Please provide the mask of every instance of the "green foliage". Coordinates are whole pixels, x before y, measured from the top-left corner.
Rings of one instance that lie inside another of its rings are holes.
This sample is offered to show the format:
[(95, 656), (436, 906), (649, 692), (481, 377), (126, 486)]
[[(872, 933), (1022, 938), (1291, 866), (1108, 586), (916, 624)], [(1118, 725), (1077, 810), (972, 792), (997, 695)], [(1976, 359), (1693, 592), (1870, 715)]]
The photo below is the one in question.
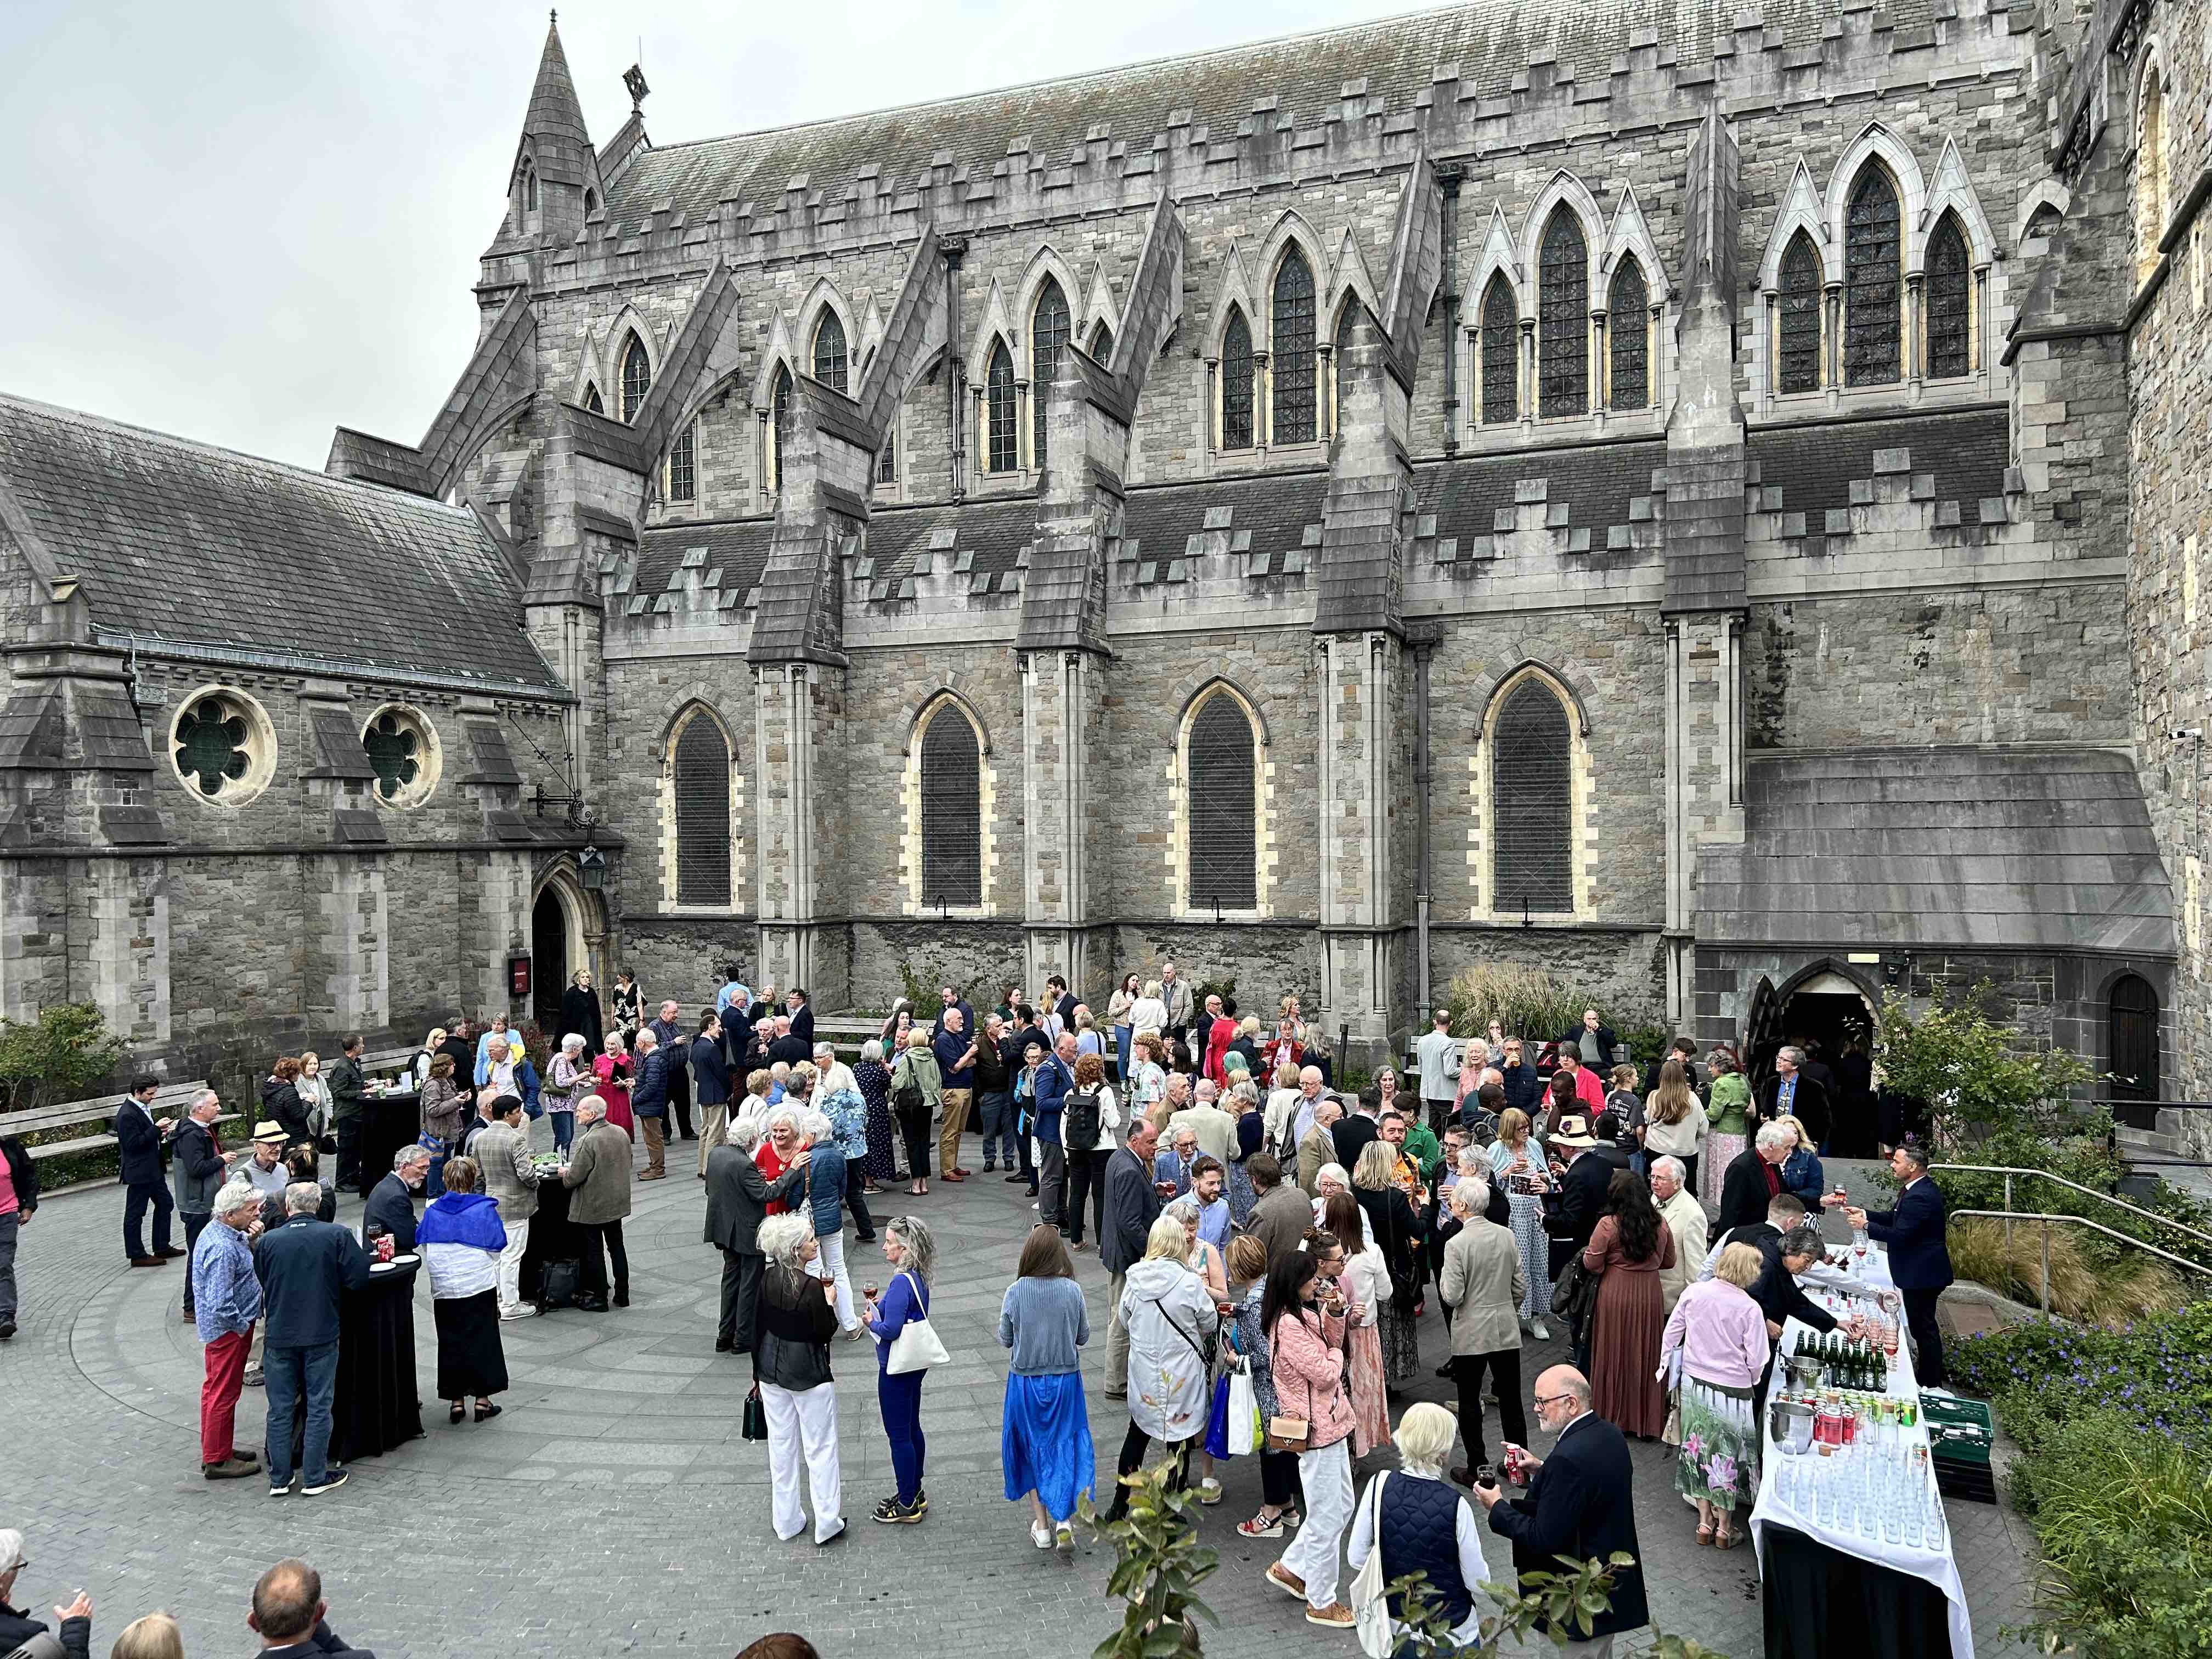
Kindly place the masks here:
[(22, 1110), (83, 1098), (120, 1058), (120, 1047), (110, 1039), (102, 1014), (94, 1004), (63, 1004), (42, 1009), (34, 1022), (0, 1021), (0, 1089), (4, 1089), (6, 1109)]
[(1085, 1496), (1079, 1507), (1081, 1518), (1115, 1547), (1116, 1561), (1107, 1591), (1127, 1604), (1121, 1627), (1097, 1647), (1092, 1659), (1168, 1659), (1169, 1656), (1200, 1651), (1194, 1616), (1218, 1626), (1219, 1620), (1197, 1595), (1195, 1588), (1218, 1568), (1218, 1552), (1197, 1543), (1194, 1493), (1170, 1487), (1170, 1464), (1123, 1478), (1131, 1499), (1126, 1518), (1108, 1521)]
[(1893, 990), (1886, 995), (1879, 1018), (1880, 1066), (1882, 1086), (1929, 1103), (1942, 1127), (1951, 1132), (2014, 1127), (2092, 1079), (2093, 1069), (2066, 1050), (2036, 1047), (2016, 1028), (1989, 1018), (1982, 1006), (1994, 995), (1986, 981), (1975, 986), (1972, 1000), (1954, 1003), (1939, 985), (1923, 1013), (1914, 1014), (1907, 1000)]
[(1466, 1038), (1485, 1034), (1489, 1020), (1498, 1019), (1506, 1035), (1520, 1036), (1532, 1042), (1554, 1039), (1569, 1028), (1579, 1028), (1583, 1010), (1594, 1005), (1589, 997), (1547, 969), (1510, 963), (1476, 964), (1455, 973), (1446, 989), (1443, 1003), (1452, 1012), (1452, 1033)]
[[(1604, 1561), (1560, 1558), (1562, 1571), (1521, 1573), (1517, 1589), (1492, 1582), (1479, 1586), (1479, 1595), (1492, 1609), (1483, 1613), (1473, 1644), (1462, 1647), (1451, 1640), (1451, 1627), (1432, 1601), (1426, 1573), (1410, 1573), (1386, 1584), (1385, 1594), (1401, 1597), (1400, 1620), (1404, 1628), (1397, 1651), (1425, 1659), (1446, 1659), (1447, 1656), (1495, 1656), (1508, 1639), (1526, 1644), (1543, 1620), (1556, 1640), (1588, 1639), (1595, 1620), (1609, 1607), (1615, 1569), (1634, 1565), (1632, 1556), (1618, 1551)], [(1662, 1635), (1653, 1650), (1663, 1659), (1726, 1659), (1723, 1656), (1686, 1638)]]
[[(1224, 1010), (1236, 1002), (1237, 979), (1231, 975), (1199, 981), (1192, 987), (1192, 1005), (1194, 1011), (1204, 1010), (1208, 995), (1218, 995), (1223, 998)], [(1237, 1006), (1238, 1018), (1255, 1013), (1261, 1019), (1264, 1036), (1273, 1029), (1274, 1011), (1268, 1009)]]
[[(1972, 1165), (2044, 1170), (2097, 1192), (2111, 1193), (2123, 1171), (2102, 1131), (2081, 1133), (2082, 1121), (2062, 1109), (1999, 1124), (1969, 1142), (1946, 1146), (1940, 1155), (1944, 1164), (1970, 1167), (1939, 1169), (1934, 1177), (1951, 1210), (2004, 1209), (2005, 1176), (1974, 1173)], [(2212, 1208), (2164, 1181), (2127, 1202), (2192, 1230), (2196, 1240), (2056, 1182), (2014, 1176), (2012, 1206), (2014, 1210), (2082, 1216), (2162, 1249), (2212, 1267)], [(2133, 1273), (2144, 1258), (2087, 1228), (2067, 1228), (2074, 1249), (2093, 1270)]]
[(1651, 1022), (1625, 1029), (1620, 1032), (1620, 1041), (1630, 1049), (1632, 1060), (1640, 1072), (1668, 1056), (1674, 1033), (1663, 1024)]

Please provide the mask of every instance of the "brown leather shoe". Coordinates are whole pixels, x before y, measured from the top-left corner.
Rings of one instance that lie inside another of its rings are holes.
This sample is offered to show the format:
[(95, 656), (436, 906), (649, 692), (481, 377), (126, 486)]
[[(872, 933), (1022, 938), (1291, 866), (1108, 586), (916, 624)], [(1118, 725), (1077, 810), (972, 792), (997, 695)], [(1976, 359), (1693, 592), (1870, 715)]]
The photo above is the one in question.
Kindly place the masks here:
[(185, 1257), (189, 1254), (185, 1249), (173, 1246), (159, 1249), (155, 1253), (157, 1256), (166, 1259), (173, 1259)]
[(160, 1255), (135, 1256), (130, 1259), (130, 1266), (135, 1268), (154, 1268), (166, 1266), (167, 1259)]
[(957, 1169), (952, 1170), (944, 1172), (940, 1178), (950, 1182), (961, 1182), (967, 1179), (967, 1172)]

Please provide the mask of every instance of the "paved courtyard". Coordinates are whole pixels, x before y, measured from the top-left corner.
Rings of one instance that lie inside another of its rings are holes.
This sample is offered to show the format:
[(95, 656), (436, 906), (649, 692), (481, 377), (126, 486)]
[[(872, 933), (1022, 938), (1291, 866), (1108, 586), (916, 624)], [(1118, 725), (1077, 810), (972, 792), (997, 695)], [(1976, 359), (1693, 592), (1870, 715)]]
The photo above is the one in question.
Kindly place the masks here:
[[(0, 1398), (8, 1425), (0, 1523), (23, 1528), (33, 1562), (16, 1599), (40, 1613), (81, 1584), (95, 1598), (94, 1653), (137, 1614), (166, 1606), (184, 1621), (190, 1651), (210, 1654), (251, 1642), (242, 1623), (252, 1581), (275, 1558), (297, 1553), (321, 1569), (337, 1631), (388, 1659), (526, 1651), (556, 1659), (617, 1653), (728, 1655), (772, 1628), (802, 1630), (825, 1654), (1086, 1655), (1113, 1626), (1107, 1551), (1085, 1540), (1070, 1556), (1033, 1549), (1022, 1510), (1003, 1500), (998, 1451), (1003, 1366), (994, 1327), (1030, 1211), (1020, 1188), (992, 1178), (896, 1200), (936, 1225), (944, 1247), (934, 1310), (954, 1363), (932, 1374), (925, 1393), (931, 1516), (915, 1528), (870, 1525), (866, 1512), (891, 1486), (866, 1346), (838, 1344), (836, 1355), (849, 1541), (828, 1551), (776, 1540), (769, 1525), (766, 1452), (738, 1434), (747, 1363), (712, 1352), (718, 1255), (700, 1242), (703, 1200), (688, 1142), (672, 1152), (670, 1181), (641, 1188), (629, 1238), (635, 1305), (599, 1316), (568, 1312), (502, 1327), (514, 1385), (496, 1422), (451, 1427), (428, 1396), (435, 1357), (426, 1283), (416, 1292), (426, 1437), (356, 1466), (349, 1486), (321, 1498), (267, 1499), (261, 1482), (205, 1483), (197, 1469), (198, 1341), (175, 1312), (182, 1267), (133, 1273), (120, 1260), (118, 1188), (101, 1186), (55, 1196), (21, 1236), (22, 1334), (0, 1352)], [(1637, 1448), (1637, 1500), (1656, 1620), (1740, 1659), (1762, 1651), (1752, 1553), (1698, 1550), (1660, 1448)], [(1280, 1642), (1356, 1655), (1353, 1638), (1316, 1631), (1260, 1577), (1279, 1543), (1246, 1544), (1232, 1525), (1257, 1504), (1256, 1467), (1227, 1468), (1228, 1498), (1202, 1523), (1223, 1564), (1206, 1591), (1224, 1626), (1206, 1638), (1209, 1655), (1277, 1655)], [(1993, 1506), (1954, 1503), (1949, 1510), (1982, 1655), (2024, 1651), (1996, 1633), (2021, 1613), (2030, 1539), (2019, 1520)], [(1079, 1259), (1095, 1334), (1086, 1370), (1102, 1480), (1109, 1481), (1126, 1419), (1098, 1393), (1106, 1279), (1093, 1254)], [(1424, 1323), (1419, 1397), (1446, 1400), (1449, 1386), (1428, 1375), (1445, 1348), (1434, 1307)], [(260, 1443), (262, 1395), (248, 1389), (240, 1407), (240, 1444)], [(1532, 1352), (1525, 1375), (1561, 1356), (1557, 1341)], [(1488, 1540), (1493, 1574), (1510, 1571), (1502, 1540)]]

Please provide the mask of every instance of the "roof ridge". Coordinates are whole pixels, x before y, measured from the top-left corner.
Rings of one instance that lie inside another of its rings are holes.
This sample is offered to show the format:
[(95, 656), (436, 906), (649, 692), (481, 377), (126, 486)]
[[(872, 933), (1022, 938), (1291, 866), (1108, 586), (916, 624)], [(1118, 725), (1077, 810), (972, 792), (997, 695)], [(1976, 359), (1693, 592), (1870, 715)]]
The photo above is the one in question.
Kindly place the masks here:
[(185, 436), (0, 390), (0, 404), (57, 417), (83, 426), (150, 441), (170, 448), (244, 462), (260, 468), (326, 485), (343, 493), (373, 492), (379, 501), (397, 501), (450, 516), (471, 516), (467, 507), (363, 480), (337, 477), (315, 468), (238, 449), (206, 440)]
[(839, 114), (689, 139), (653, 143), (655, 155), (747, 139), (794, 132), (914, 111), (934, 109), (1039, 88), (1068, 87), (1168, 65), (1201, 63), (1211, 58), (1456, 14), (1492, 10), (1508, 11), (1519, 9), (1517, 0), (1459, 0), (1455, 3), (1393, 12), (1357, 21), (1251, 39), (1190, 52), (1166, 53), (1083, 71), (983, 88), (948, 96), (848, 111)]

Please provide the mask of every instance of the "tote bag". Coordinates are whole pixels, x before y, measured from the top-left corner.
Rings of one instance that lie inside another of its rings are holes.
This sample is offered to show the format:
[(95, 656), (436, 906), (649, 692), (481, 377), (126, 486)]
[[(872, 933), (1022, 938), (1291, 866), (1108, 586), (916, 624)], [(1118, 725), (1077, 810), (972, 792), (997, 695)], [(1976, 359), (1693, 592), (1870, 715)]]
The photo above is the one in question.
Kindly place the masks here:
[[(885, 1364), (886, 1374), (905, 1374), (949, 1363), (950, 1355), (933, 1328), (926, 1313), (908, 1321), (893, 1340)], [(921, 1303), (920, 1288), (908, 1274), (918, 1306)]]
[(1349, 1593), (1361, 1650), (1370, 1659), (1386, 1659), (1393, 1651), (1392, 1624), (1384, 1585), (1379, 1515), (1381, 1492), (1389, 1475), (1384, 1471), (1375, 1477), (1369, 1493), (1370, 1549), (1364, 1563), (1352, 1582)]

